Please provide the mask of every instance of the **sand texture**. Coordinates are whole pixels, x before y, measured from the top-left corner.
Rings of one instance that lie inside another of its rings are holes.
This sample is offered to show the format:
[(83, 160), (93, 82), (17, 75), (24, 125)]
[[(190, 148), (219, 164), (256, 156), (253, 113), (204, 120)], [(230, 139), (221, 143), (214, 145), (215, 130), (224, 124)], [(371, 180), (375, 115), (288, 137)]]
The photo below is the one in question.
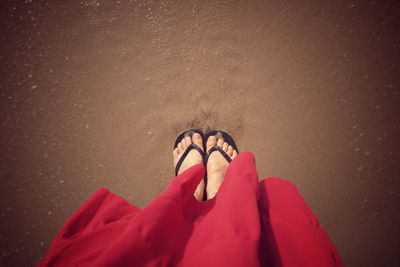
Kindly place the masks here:
[(162, 192), (173, 177), (172, 147), (178, 133), (190, 127), (225, 130), (232, 134), (241, 151), (250, 150), (255, 154), (260, 179), (271, 176), (288, 179), (296, 185), (329, 234), (346, 266), (400, 266), (400, 217), (398, 204), (400, 199), (400, 111), (400, 11), (398, 1), (199, 1), (189, 0), (173, 1), (107, 0), (53, 1), (37, 0), (14, 1), (0, 1), (0, 229), (0, 266), (32, 266), (45, 255), (53, 238), (72, 213), (100, 187), (105, 187), (141, 208)]

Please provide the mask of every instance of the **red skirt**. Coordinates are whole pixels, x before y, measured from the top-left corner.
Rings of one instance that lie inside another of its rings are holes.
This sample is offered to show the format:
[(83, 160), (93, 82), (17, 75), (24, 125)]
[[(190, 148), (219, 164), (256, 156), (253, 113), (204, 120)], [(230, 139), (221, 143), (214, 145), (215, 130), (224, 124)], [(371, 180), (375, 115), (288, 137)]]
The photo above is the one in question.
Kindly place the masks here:
[(231, 162), (219, 191), (214, 199), (199, 203), (192, 195), (204, 175), (204, 166), (200, 164), (192, 167), (172, 180), (166, 190), (143, 209), (136, 208), (120, 197), (111, 193), (105, 189), (100, 189), (76, 211), (62, 228), (51, 245), (48, 253), (37, 266), (260, 266), (344, 266), (336, 250), (326, 233), (293, 184), (285, 180), (277, 178), (267, 178), (259, 183), (253, 155), (249, 152), (242, 152)]

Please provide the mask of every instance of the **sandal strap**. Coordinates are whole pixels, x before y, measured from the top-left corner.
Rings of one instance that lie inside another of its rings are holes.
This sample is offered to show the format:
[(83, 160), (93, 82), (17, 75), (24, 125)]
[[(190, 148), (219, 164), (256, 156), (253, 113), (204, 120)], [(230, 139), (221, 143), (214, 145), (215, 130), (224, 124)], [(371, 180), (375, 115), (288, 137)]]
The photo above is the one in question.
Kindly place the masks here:
[(219, 151), (224, 157), (228, 162), (229, 164), (232, 160), (231, 157), (229, 157), (222, 148), (218, 146), (215, 146), (210, 149), (209, 150), (206, 155), (205, 158), (205, 164), (207, 167), (207, 163), (209, 158), (214, 151)]
[(177, 176), (181, 165), (190, 151), (193, 149), (195, 149), (200, 153), (204, 160), (204, 153), (202, 149), (198, 146), (195, 144), (193, 143), (189, 145), (180, 158), (177, 163), (175, 170), (175, 175)]

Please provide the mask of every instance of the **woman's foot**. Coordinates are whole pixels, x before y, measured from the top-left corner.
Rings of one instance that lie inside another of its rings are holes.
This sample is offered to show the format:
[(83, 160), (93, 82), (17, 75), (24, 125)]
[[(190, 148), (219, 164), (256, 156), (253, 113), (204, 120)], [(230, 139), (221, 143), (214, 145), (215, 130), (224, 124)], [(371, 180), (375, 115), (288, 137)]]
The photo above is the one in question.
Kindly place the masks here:
[[(195, 132), (192, 137), (188, 136), (182, 139), (178, 146), (174, 149), (173, 154), (173, 158), (174, 168), (176, 168), (177, 163), (188, 146), (193, 143), (200, 147), (204, 151), (203, 145), (203, 141), (201, 135)], [(188, 154), (182, 163), (178, 171), (178, 175), (185, 171), (187, 169), (195, 165), (203, 163), (203, 157), (196, 149), (192, 149)], [(197, 188), (194, 195), (197, 200), (202, 201), (204, 192), (204, 180), (202, 179)]]
[[(229, 163), (219, 151), (215, 151), (211, 153), (211, 154), (208, 160), (206, 168), (207, 168), (207, 187), (206, 189), (207, 199), (210, 199), (214, 197), (218, 191), (220, 186), (223, 182), (226, 171), (229, 165)], [(218, 139), (214, 136), (210, 136), (207, 141), (206, 147), (208, 151), (216, 145), (220, 147), (224, 150), (227, 155), (233, 159), (237, 156), (237, 151), (231, 146), (222, 139)]]

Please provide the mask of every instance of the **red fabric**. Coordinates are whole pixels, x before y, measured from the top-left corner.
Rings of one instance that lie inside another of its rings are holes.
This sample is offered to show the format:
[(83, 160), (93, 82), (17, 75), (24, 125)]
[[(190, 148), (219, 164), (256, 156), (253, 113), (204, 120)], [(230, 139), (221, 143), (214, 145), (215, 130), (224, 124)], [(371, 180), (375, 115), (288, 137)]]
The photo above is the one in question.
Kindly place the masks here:
[(267, 178), (259, 183), (253, 155), (249, 152), (243, 152), (231, 162), (219, 191), (214, 199), (204, 202), (199, 202), (194, 199), (193, 192), (205, 173), (202, 164), (194, 166), (172, 180), (166, 190), (146, 207), (141, 210), (105, 189), (100, 189), (74, 213), (60, 231), (51, 245), (48, 254), (37, 266), (260, 266), (343, 266), (341, 260), (329, 238), (293, 184), (285, 180), (274, 178)]

